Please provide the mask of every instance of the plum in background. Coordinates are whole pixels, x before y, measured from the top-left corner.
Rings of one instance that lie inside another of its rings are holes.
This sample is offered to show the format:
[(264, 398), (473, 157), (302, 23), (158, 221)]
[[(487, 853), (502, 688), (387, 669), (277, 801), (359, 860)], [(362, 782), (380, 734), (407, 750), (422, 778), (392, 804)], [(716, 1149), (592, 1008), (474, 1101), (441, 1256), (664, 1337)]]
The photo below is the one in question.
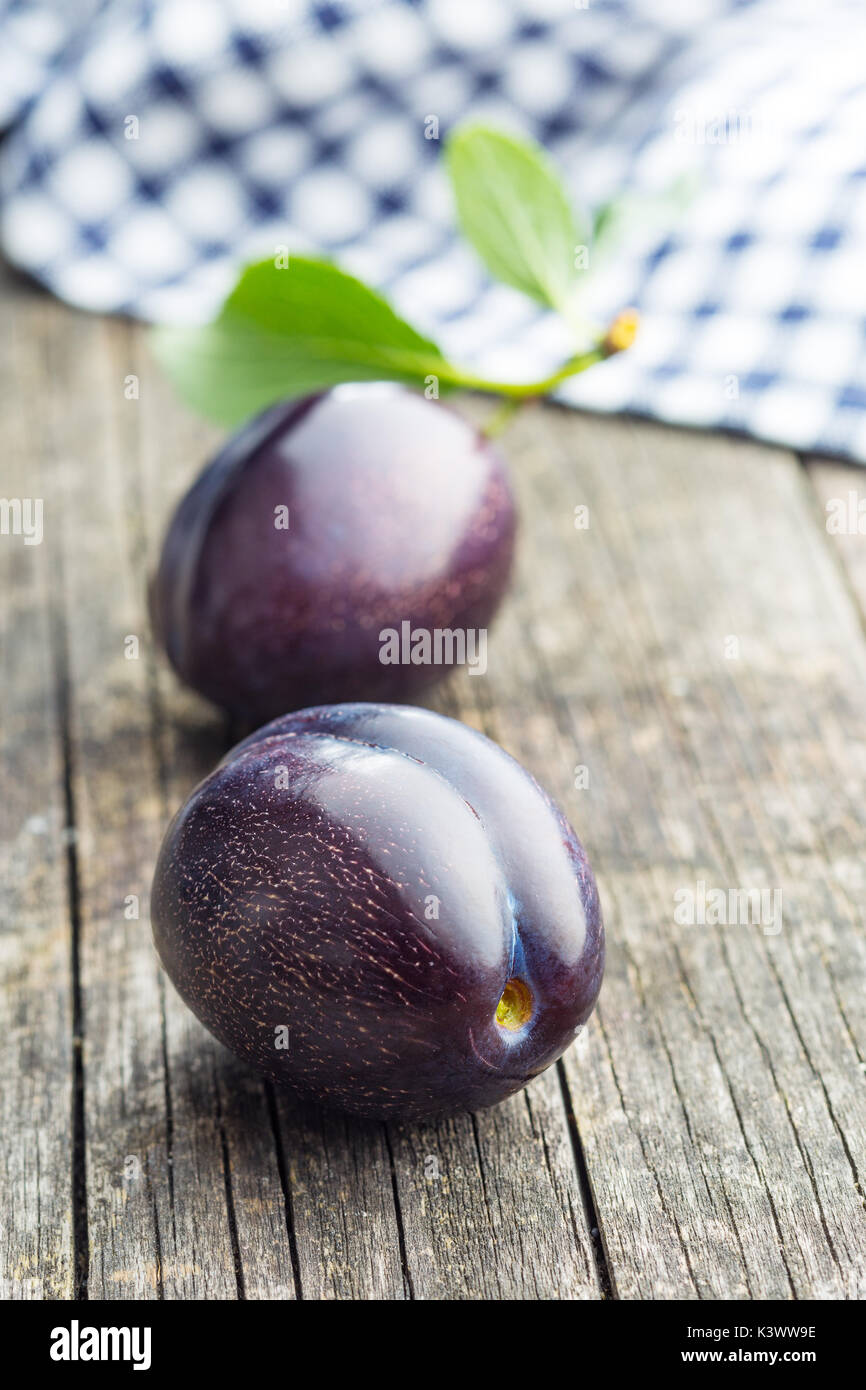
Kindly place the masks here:
[(177, 673), (194, 688), (235, 715), (256, 723), (307, 704), (349, 699), (402, 699), (448, 672), (448, 665), (382, 664), (380, 632), (410, 623), (412, 629), (461, 631), (486, 629), (506, 588), (512, 561), (516, 514), (504, 466), (486, 439), (449, 409), (398, 386), (369, 384), (339, 387), (318, 397), (281, 404), (242, 429), (204, 470), (179, 505), (169, 528), (150, 596), (153, 625)]
[(454, 720), (420, 709), (393, 705), (351, 704), (302, 711), (274, 721), (237, 746), (192, 795), (168, 829), (156, 868), (152, 897), (153, 936), (163, 964), (185, 1002), (219, 1040), (270, 1078), (315, 1101), (371, 1118), (412, 1118), (488, 1106), (518, 1090), (562, 1054), (593, 1010), (603, 974), (604, 938), (596, 885), (582, 847), (565, 817), (530, 774), (493, 742)]

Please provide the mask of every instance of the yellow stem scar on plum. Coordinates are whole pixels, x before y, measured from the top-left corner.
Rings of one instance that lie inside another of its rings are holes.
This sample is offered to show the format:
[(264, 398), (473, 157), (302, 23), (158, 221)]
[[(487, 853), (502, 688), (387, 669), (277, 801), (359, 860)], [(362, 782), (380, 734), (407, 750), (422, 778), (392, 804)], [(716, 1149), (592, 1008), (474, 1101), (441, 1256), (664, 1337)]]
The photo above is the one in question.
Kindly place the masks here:
[(531, 1018), (533, 1010), (532, 996), (524, 981), (514, 978), (507, 982), (496, 1009), (496, 1020), (499, 1025), (511, 1031), (517, 1031)]

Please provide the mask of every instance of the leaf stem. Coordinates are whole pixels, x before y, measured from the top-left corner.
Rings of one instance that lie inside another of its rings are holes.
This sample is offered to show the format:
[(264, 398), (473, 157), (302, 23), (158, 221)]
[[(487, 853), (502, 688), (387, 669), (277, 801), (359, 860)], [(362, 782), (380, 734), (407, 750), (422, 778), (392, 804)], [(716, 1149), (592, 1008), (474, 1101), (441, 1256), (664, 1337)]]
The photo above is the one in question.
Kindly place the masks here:
[(542, 380), (525, 384), (495, 382), (475, 376), (450, 363), (442, 363), (439, 369), (440, 377), (452, 385), (502, 397), (508, 400), (519, 401), (547, 395), (565, 380), (630, 347), (637, 332), (639, 317), (636, 310), (629, 308), (618, 313), (603, 335), (598, 338), (593, 348), (569, 358), (558, 370)]
[(446, 371), (439, 371), (443, 378), (456, 387), (497, 395), (516, 402), (548, 394), (564, 381), (603, 360), (609, 355), (601, 343), (593, 349), (568, 359), (563, 366), (546, 378), (530, 383), (517, 383), (497, 382), (476, 376), (450, 364)]

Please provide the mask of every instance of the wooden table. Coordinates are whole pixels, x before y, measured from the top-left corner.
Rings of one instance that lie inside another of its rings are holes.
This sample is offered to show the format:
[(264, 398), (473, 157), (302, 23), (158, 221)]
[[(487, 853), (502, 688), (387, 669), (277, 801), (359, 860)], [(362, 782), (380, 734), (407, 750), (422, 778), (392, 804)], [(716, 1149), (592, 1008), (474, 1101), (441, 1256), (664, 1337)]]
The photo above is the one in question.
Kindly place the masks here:
[[(499, 1108), (425, 1127), (357, 1123), (305, 1107), (260, 1082), (207, 1036), (162, 977), (150, 940), (147, 890), (167, 817), (222, 753), (230, 734), (221, 718), (176, 683), (152, 644), (143, 597), (168, 513), (218, 438), (176, 405), (135, 326), (74, 313), (19, 282), (6, 284), (2, 354), (2, 495), (44, 498), (44, 542), (2, 535), (2, 999), (0, 1003), (0, 1246), (5, 1297), (40, 1298), (866, 1298), (866, 1010), (864, 929), (866, 762), (866, 537), (827, 534), (825, 500), (866, 490), (861, 472), (741, 441), (537, 408), (518, 418), (506, 440), (523, 516), (518, 582), (491, 638), (488, 676), (452, 679), (430, 702), (493, 735), (560, 797), (585, 843), (601, 884), (610, 955), (600, 1010), (565, 1060)], [(760, 924), (680, 925), (674, 914), (697, 884), (781, 892), (781, 931)], [(465, 408), (481, 419), (490, 404), (472, 400)]]

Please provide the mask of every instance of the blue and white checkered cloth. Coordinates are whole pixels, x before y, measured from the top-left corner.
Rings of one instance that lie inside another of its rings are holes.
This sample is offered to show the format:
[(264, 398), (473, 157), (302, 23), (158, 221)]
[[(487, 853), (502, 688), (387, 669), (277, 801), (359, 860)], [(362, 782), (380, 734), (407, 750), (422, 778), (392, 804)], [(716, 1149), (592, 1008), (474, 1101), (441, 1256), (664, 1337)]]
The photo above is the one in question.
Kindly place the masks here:
[(576, 198), (596, 206), (624, 185), (637, 194), (658, 195), (683, 175), (695, 179), (697, 192), (677, 213), (635, 211), (616, 255), (587, 275), (587, 306), (600, 321), (628, 303), (640, 308), (643, 328), (633, 349), (567, 386), (565, 399), (596, 409), (633, 411), (680, 424), (736, 429), (804, 451), (835, 452), (866, 463), (866, 19), (859, 0), (498, 0), (76, 0), (0, 0), (0, 122), (10, 130), (0, 149), (0, 243), (7, 257), (75, 305), (165, 321), (209, 315), (224, 296), (239, 262), (284, 247), (322, 250), (389, 293), (403, 313), (460, 360), (493, 375), (523, 377), (551, 366), (564, 349), (556, 321), (510, 289), (492, 285), (473, 252), (457, 238), (437, 138), (469, 116), (530, 133), (555, 155)]

